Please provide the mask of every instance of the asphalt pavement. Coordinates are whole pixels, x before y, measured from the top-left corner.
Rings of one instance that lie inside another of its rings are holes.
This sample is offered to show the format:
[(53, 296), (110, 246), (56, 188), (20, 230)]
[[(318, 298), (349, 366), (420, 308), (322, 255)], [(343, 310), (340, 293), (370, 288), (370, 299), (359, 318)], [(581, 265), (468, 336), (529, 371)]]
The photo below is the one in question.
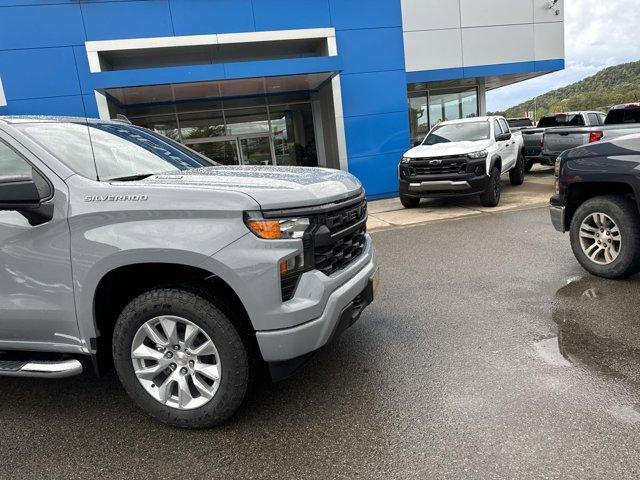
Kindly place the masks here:
[(0, 478), (216, 478), (225, 479), (258, 478), (413, 478), (516, 479), (539, 478), (637, 478), (640, 474), (640, 322), (637, 306), (640, 278), (619, 282), (598, 280), (586, 275), (573, 258), (567, 237), (554, 232), (544, 207), (380, 231), (373, 234), (380, 258), (382, 281), (378, 298), (348, 332), (318, 354), (293, 377), (276, 385), (261, 385), (232, 420), (215, 430), (181, 431), (157, 424), (134, 407), (113, 375), (97, 380), (89, 374), (59, 382), (0, 378)]

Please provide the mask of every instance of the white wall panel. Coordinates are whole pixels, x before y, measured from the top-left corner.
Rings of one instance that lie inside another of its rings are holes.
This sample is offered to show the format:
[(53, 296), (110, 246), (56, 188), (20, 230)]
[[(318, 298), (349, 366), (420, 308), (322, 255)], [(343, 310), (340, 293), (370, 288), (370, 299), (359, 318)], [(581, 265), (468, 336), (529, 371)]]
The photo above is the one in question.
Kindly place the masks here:
[(403, 27), (404, 31), (427, 30), (455, 28), (460, 28), (460, 17), (459, 0), (402, 0)]
[(460, 67), (462, 66), (462, 49), (460, 31), (459, 29), (452, 29), (448, 30), (438, 30), (409, 32), (405, 32), (404, 36), (406, 65), (406, 71), (418, 71)]
[[(533, 0), (534, 6), (534, 22), (538, 23), (541, 22), (560, 22), (564, 21), (564, 0), (560, 0), (551, 8), (548, 7), (552, 2), (552, 0)], [(554, 14), (558, 9), (559, 15)]]
[(462, 27), (469, 27), (533, 23), (533, 0), (460, 0)]
[(553, 23), (542, 23), (534, 25), (535, 49), (535, 60), (547, 60), (564, 58), (564, 24), (561, 22)]
[(486, 65), (530, 61), (534, 61), (534, 27), (532, 23), (523, 25), (513, 25), (462, 29), (462, 41), (464, 66)]

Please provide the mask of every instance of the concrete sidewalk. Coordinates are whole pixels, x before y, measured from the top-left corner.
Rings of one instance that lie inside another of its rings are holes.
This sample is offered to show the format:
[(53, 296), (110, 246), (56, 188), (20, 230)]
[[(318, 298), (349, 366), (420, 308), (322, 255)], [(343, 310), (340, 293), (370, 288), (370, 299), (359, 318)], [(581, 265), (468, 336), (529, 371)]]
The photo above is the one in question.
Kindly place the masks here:
[(502, 180), (503, 189), (500, 203), (498, 207), (492, 208), (482, 207), (477, 196), (458, 199), (430, 200), (422, 200), (420, 207), (413, 209), (405, 209), (397, 198), (369, 202), (369, 216), (367, 227), (369, 231), (373, 231), (409, 225), (494, 213), (510, 210), (534, 207), (548, 204), (549, 198), (554, 194), (554, 181), (553, 168), (536, 166), (526, 177), (524, 185), (516, 187), (510, 185), (507, 175), (503, 175)]

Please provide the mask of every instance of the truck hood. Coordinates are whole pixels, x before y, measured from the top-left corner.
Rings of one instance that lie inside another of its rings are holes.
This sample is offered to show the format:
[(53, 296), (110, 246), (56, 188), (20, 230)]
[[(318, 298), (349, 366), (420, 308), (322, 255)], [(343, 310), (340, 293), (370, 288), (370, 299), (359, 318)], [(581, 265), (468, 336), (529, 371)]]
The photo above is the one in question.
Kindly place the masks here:
[(357, 195), (363, 191), (361, 183), (353, 176), (343, 171), (331, 169), (302, 167), (247, 166), (217, 166), (153, 175), (139, 182), (143, 184), (157, 184), (181, 187), (197, 187), (240, 192), (250, 196), (264, 209), (282, 209), (318, 205), (332, 202)]
[(468, 141), (444, 143), (433, 145), (420, 145), (409, 150), (404, 156), (410, 158), (426, 158), (462, 155), (482, 150), (488, 148), (491, 144), (491, 140), (484, 141)]

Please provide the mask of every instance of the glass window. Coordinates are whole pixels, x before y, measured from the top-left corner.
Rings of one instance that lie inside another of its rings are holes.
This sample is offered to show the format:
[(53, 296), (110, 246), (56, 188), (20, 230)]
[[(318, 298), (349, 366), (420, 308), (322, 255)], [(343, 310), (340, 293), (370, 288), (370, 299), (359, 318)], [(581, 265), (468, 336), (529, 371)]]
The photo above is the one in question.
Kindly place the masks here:
[(273, 139), (277, 165), (307, 166), (318, 166), (313, 116), (311, 103), (283, 105), (270, 107), (271, 132)]
[(474, 121), (459, 123), (445, 124), (435, 127), (429, 134), (425, 140), (424, 145), (432, 145), (444, 143), (467, 141), (476, 141), (489, 139), (490, 131), (488, 121)]
[(167, 116), (154, 116), (142, 118), (135, 122), (136, 124), (149, 129), (177, 141), (181, 140), (178, 131), (177, 121), (175, 115), (169, 115)]
[(562, 113), (554, 115), (545, 116), (540, 119), (538, 123), (538, 128), (545, 128), (563, 126), (585, 126), (584, 120), (581, 114), (568, 114)]
[(239, 135), (259, 133), (269, 133), (269, 125), (266, 107), (252, 108), (225, 110), (225, 116), (227, 128), (227, 135)]
[(593, 113), (588, 113), (590, 114), (587, 114), (590, 126), (591, 125), (599, 125), (598, 117), (597, 115)]
[(459, 90), (426, 90), (421, 92), (409, 85), (410, 96), (409, 101), (409, 112), (411, 139), (413, 143), (421, 140), (430, 129), (444, 121), (476, 117), (478, 113), (477, 89)]
[(509, 133), (510, 131), (510, 130), (506, 121), (507, 120), (502, 119), (499, 119), (500, 125), (502, 129), (503, 133)]
[(32, 167), (16, 152), (10, 147), (1, 141), (0, 142), (0, 178), (5, 177), (25, 177), (32, 178)]
[(409, 115), (410, 121), (411, 143), (421, 142), (430, 130), (429, 121), (429, 114), (426, 93), (418, 96), (409, 97)]
[(210, 111), (208, 112), (203, 112), (183, 114), (178, 114), (180, 126), (180, 133), (183, 141), (193, 139), (226, 136), (226, 130), (222, 111)]
[(494, 135), (498, 135), (504, 133), (500, 124), (497, 120), (494, 120)]
[(640, 123), (640, 107), (630, 107), (626, 108), (622, 108), (609, 111), (609, 112), (606, 118), (605, 124), (612, 124), (635, 123)]
[(210, 161), (177, 143), (134, 126), (106, 123), (85, 124), (77, 123), (26, 123), (17, 127), (80, 175), (96, 180), (107, 181), (125, 177), (137, 176), (184, 170), (213, 165)]

